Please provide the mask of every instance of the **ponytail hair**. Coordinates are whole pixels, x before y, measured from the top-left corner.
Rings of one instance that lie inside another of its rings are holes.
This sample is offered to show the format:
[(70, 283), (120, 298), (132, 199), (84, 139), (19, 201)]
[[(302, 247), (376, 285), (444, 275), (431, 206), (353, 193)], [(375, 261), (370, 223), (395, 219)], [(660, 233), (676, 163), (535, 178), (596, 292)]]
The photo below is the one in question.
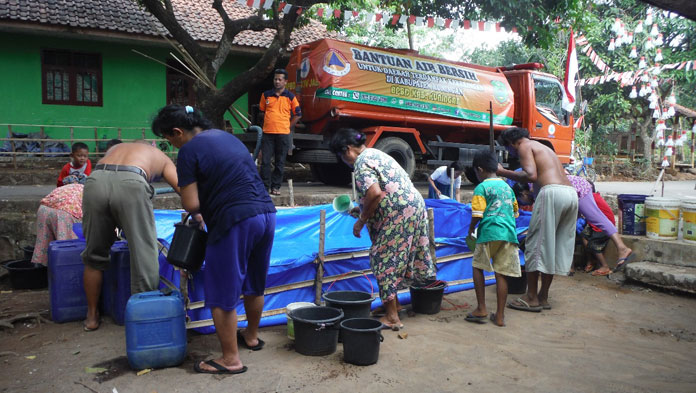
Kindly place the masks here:
[(213, 128), (212, 123), (205, 117), (201, 111), (191, 106), (172, 105), (168, 105), (159, 110), (152, 122), (152, 132), (159, 137), (169, 136), (173, 134), (173, 128), (179, 128), (191, 132), (194, 128), (199, 127), (204, 130)]
[(335, 132), (330, 142), (330, 149), (333, 153), (338, 154), (342, 153), (347, 150), (349, 146), (353, 146), (358, 147), (363, 146), (366, 142), (366, 135), (363, 133), (352, 128), (341, 128)]

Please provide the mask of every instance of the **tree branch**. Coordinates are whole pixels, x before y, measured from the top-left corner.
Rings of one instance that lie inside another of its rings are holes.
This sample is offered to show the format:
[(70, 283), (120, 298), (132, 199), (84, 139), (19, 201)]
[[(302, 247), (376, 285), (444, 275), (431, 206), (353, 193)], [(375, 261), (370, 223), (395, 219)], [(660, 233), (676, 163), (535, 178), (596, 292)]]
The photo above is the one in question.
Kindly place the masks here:
[(165, 7), (163, 7), (161, 1), (157, 0), (142, 0), (142, 3), (149, 12), (155, 16), (168, 31), (176, 41), (180, 43), (184, 48), (199, 64), (203, 69), (207, 69), (206, 62), (210, 62), (204, 50), (180, 24), (176, 19), (172, 5), (170, 0), (165, 0)]

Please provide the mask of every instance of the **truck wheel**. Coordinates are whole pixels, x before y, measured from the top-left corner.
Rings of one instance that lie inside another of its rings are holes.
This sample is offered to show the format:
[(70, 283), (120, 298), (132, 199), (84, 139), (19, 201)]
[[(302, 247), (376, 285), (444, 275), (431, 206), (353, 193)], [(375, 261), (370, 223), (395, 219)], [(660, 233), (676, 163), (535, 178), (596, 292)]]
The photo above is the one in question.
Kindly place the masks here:
[(311, 171), (315, 179), (325, 184), (333, 186), (344, 186), (351, 183), (351, 171), (349, 167), (341, 162), (339, 163), (314, 163), (310, 164)]
[(415, 171), (415, 157), (412, 149), (408, 143), (402, 139), (397, 137), (388, 137), (380, 140), (373, 147), (389, 155), (396, 160), (399, 165), (404, 169), (410, 178), (412, 177)]

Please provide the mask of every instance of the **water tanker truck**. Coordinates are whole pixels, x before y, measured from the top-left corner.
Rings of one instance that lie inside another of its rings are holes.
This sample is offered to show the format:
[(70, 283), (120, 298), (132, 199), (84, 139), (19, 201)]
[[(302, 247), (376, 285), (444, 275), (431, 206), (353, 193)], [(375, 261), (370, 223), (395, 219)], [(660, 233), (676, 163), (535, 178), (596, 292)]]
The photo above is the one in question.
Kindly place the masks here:
[[(350, 182), (350, 169), (327, 150), (332, 132), (342, 127), (354, 127), (367, 135), (367, 146), (379, 149), (392, 156), (412, 176), (418, 161), (435, 167), (459, 160), (469, 166), (476, 150), (490, 148), (501, 131), (511, 126), (520, 126), (529, 130), (531, 138), (553, 147), (563, 163), (569, 162), (574, 134), (571, 114), (561, 109), (562, 85), (555, 76), (540, 71), (543, 65), (535, 63), (501, 67), (491, 67), (452, 61), (419, 55), (416, 51), (378, 48), (330, 39), (324, 39), (294, 48), (287, 69), (289, 75), (287, 88), (297, 96), (302, 109), (302, 118), (293, 135), (294, 148), (287, 161), (310, 164), (316, 179), (328, 184), (346, 184)], [(503, 149), (496, 148), (502, 159), (512, 166), (517, 164), (509, 160)], [(472, 180), (473, 171), (467, 171), (467, 177)]]

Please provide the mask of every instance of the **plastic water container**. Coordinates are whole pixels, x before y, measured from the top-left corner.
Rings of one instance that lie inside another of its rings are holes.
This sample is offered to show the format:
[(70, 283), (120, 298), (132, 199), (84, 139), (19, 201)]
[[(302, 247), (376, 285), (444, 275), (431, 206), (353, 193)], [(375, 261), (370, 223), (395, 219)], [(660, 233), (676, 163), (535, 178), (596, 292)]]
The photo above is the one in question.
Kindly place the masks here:
[(161, 290), (139, 293), (132, 296), (127, 303), (125, 315), (126, 345), (128, 361), (131, 367), (136, 370), (140, 370), (148, 368), (159, 368), (175, 366), (183, 362), (186, 352), (186, 334), (184, 302), (180, 292), (165, 289)]
[(124, 325), (125, 312), (127, 303), (131, 295), (130, 281), (130, 255), (127, 241), (116, 241), (110, 251), (110, 264), (108, 269), (104, 271), (101, 297), (102, 301), (102, 310), (104, 315), (111, 316), (114, 322), (119, 325)]
[(681, 211), (683, 219), (683, 240), (692, 243), (696, 243), (696, 198), (687, 198), (681, 201)]
[(619, 211), (619, 222), (621, 226), (621, 233), (627, 235), (631, 235), (644, 236), (646, 233), (645, 218), (645, 200), (648, 195), (632, 194), (621, 194), (617, 196)]
[(84, 266), (80, 255), (87, 245), (81, 240), (61, 240), (51, 242), (48, 249), (48, 278), (50, 310), (50, 318), (55, 322), (59, 323), (84, 319), (87, 312), (87, 303), (83, 283)]
[(680, 201), (677, 199), (657, 197), (648, 197), (645, 202), (646, 218), (646, 233), (649, 238), (665, 240), (674, 240), (679, 236), (677, 231), (680, 218)]

